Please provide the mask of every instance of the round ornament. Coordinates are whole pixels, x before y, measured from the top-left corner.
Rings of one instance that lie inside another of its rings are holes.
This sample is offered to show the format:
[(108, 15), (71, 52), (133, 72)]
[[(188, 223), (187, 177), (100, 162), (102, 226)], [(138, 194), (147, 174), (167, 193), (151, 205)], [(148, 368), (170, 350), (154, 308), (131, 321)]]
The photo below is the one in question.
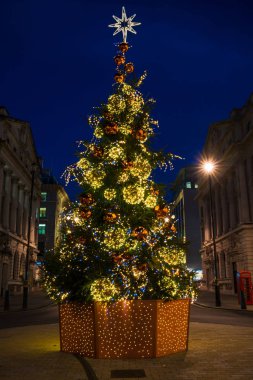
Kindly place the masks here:
[(90, 291), (91, 296), (92, 300), (97, 301), (110, 301), (119, 295), (119, 290), (115, 285), (113, 281), (108, 278), (98, 278), (91, 284)]
[(115, 64), (118, 66), (121, 65), (125, 64), (125, 57), (122, 55), (118, 55), (114, 57)]
[(107, 135), (115, 135), (117, 134), (119, 129), (117, 124), (112, 122), (111, 123), (105, 126), (104, 130)]
[(123, 161), (122, 164), (124, 170), (131, 170), (129, 169), (133, 168), (133, 162), (131, 161)]
[(124, 67), (125, 72), (128, 74), (132, 73), (134, 71), (134, 67), (133, 63), (129, 62), (130, 63), (127, 63)]
[(114, 255), (113, 257), (113, 261), (119, 265), (122, 263), (123, 259), (121, 255)]
[(115, 222), (117, 220), (118, 216), (117, 214), (112, 212), (109, 212), (105, 214), (104, 219), (105, 221), (110, 222)]
[(101, 158), (102, 157), (104, 152), (103, 149), (103, 148), (95, 146), (94, 146), (92, 150), (92, 152), (93, 156), (97, 158)]
[(157, 199), (156, 195), (151, 195), (153, 194), (149, 195), (145, 200), (145, 203), (146, 207), (150, 208), (154, 208), (155, 207), (157, 203)]
[(114, 76), (114, 80), (118, 83), (123, 83), (125, 78), (124, 74), (120, 73), (116, 73)]
[(104, 192), (104, 196), (107, 200), (111, 200), (115, 198), (117, 193), (115, 189), (113, 188), (107, 188)]
[(140, 129), (134, 132), (136, 133), (134, 134), (136, 139), (140, 141), (145, 141), (147, 138), (147, 132), (142, 129)]
[(171, 227), (171, 231), (174, 233), (177, 231), (175, 226), (173, 224)]
[(132, 235), (133, 236), (138, 240), (144, 240), (148, 235), (148, 230), (141, 226), (139, 227), (137, 227), (133, 230)]
[(126, 203), (133, 204), (139, 204), (143, 201), (145, 192), (145, 189), (137, 184), (133, 185), (129, 185), (123, 188), (122, 192), (123, 194), (123, 198)]
[(80, 209), (80, 217), (86, 220), (90, 218), (92, 214), (93, 213), (89, 210), (85, 209)]
[(156, 205), (158, 206), (155, 206), (154, 210), (156, 214), (156, 216), (158, 219), (166, 217), (167, 213), (168, 215), (169, 209), (167, 206), (162, 206)]
[(111, 249), (116, 250), (120, 249), (125, 243), (126, 239), (126, 233), (124, 229), (120, 227), (114, 227), (112, 224), (108, 230), (104, 232), (104, 237), (103, 242), (107, 247)]
[(119, 49), (122, 53), (123, 53), (127, 52), (129, 48), (129, 47), (128, 43), (124, 42), (122, 42), (121, 44), (120, 42)]
[(90, 205), (94, 203), (94, 199), (92, 195), (93, 194), (87, 193), (82, 193), (79, 198), (80, 199), (80, 203), (83, 205)]
[(154, 188), (155, 187), (151, 187), (150, 190), (151, 194), (157, 196), (155, 195), (159, 195), (159, 190)]

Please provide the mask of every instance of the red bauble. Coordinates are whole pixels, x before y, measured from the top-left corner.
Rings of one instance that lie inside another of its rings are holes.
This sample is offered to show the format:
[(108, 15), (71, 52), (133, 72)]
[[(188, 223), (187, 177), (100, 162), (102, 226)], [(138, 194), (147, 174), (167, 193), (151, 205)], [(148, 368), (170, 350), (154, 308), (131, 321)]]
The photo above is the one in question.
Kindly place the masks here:
[(147, 136), (147, 132), (145, 130), (141, 129), (140, 129), (134, 132), (134, 134), (135, 138), (140, 141), (142, 141), (146, 140)]
[(114, 80), (118, 83), (123, 83), (125, 78), (124, 74), (120, 73), (116, 73), (114, 76)]
[(108, 135), (115, 135), (117, 134), (119, 129), (117, 124), (113, 122), (111, 122), (111, 123), (105, 126), (104, 128), (104, 132)]
[(129, 170), (134, 166), (133, 162), (129, 161), (123, 161), (122, 164), (124, 170)]
[(92, 195), (93, 194), (87, 193), (82, 193), (79, 197), (81, 204), (86, 205), (90, 205), (94, 203), (94, 199)]
[(123, 53), (127, 52), (129, 48), (129, 47), (128, 43), (122, 42), (121, 44), (120, 42), (119, 49), (122, 53)]
[(138, 240), (144, 240), (148, 235), (148, 230), (141, 226), (139, 227), (137, 227), (133, 230), (132, 235), (133, 236)]
[(102, 158), (103, 156), (104, 151), (103, 148), (95, 146), (93, 147), (92, 148), (92, 153), (94, 157), (98, 158)]
[(129, 62), (130, 63), (127, 63), (124, 67), (125, 72), (128, 74), (132, 73), (134, 71), (134, 67), (133, 63)]
[(92, 214), (93, 213), (89, 210), (81, 208), (80, 211), (80, 217), (86, 220), (90, 218)]
[(118, 55), (114, 57), (115, 64), (118, 65), (116, 66), (123, 65), (125, 62), (125, 57), (122, 55)]
[(117, 214), (112, 212), (109, 212), (105, 214), (104, 219), (105, 221), (110, 222), (115, 222), (117, 220), (118, 216)]
[(156, 205), (158, 206), (155, 206), (154, 210), (156, 214), (156, 216), (158, 219), (166, 217), (169, 211), (169, 210), (168, 206), (162, 206)]

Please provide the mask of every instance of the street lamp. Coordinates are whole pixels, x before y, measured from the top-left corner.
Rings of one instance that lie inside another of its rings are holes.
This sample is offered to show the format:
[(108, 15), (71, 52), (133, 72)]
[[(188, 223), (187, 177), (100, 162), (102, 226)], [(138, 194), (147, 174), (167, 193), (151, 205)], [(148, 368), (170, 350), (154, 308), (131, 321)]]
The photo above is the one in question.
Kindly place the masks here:
[(215, 303), (216, 307), (220, 307), (221, 305), (220, 290), (218, 283), (218, 272), (217, 259), (216, 244), (215, 237), (216, 225), (216, 221), (214, 215), (213, 203), (212, 184), (212, 174), (214, 173), (215, 167), (215, 163), (212, 161), (207, 161), (203, 163), (203, 168), (204, 172), (208, 175), (209, 189), (210, 212), (211, 219), (212, 237), (213, 242), (214, 264), (214, 275), (215, 297)]
[(27, 249), (27, 251), (25, 265), (25, 273), (23, 287), (23, 309), (26, 310), (28, 305), (28, 293), (29, 275), (29, 271), (30, 251), (30, 241), (31, 229), (32, 209), (33, 200), (34, 186), (35, 174), (36, 168), (36, 164), (34, 163), (32, 164), (31, 175), (31, 187), (29, 203), (28, 225)]

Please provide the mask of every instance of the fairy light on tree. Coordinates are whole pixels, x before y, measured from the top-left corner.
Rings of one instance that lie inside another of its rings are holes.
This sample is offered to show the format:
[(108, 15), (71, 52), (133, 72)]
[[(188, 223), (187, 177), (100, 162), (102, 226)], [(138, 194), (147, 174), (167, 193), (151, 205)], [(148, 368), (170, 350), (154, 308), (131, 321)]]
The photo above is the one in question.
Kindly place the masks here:
[(127, 61), (126, 54), (130, 47), (127, 41), (127, 32), (136, 33), (133, 27), (141, 24), (133, 21), (135, 15), (128, 18), (122, 7), (122, 18), (114, 17), (116, 23), (108, 26), (116, 28), (115, 34), (122, 32), (124, 41), (118, 44), (117, 54), (114, 58), (116, 66), (115, 83), (113, 87), (113, 93), (104, 104), (97, 108), (97, 114), (89, 116), (88, 123), (93, 129), (93, 139), (89, 142), (81, 142), (82, 150), (78, 161), (66, 169), (66, 180), (76, 181), (82, 189), (79, 199), (62, 215), (62, 230), (64, 238), (53, 255), (47, 254), (45, 266), (45, 283), (48, 294), (56, 301), (108, 301), (143, 299), (159, 299), (170, 300), (190, 297), (194, 297), (193, 273), (186, 269), (184, 248), (178, 243), (175, 235), (176, 229), (175, 220), (163, 196), (162, 186), (152, 180), (152, 173), (157, 167), (165, 169), (172, 166), (172, 161), (176, 156), (170, 153), (165, 154), (151, 149), (149, 141), (155, 134), (159, 123), (149, 114), (155, 99), (144, 100), (139, 88), (146, 76), (146, 72), (135, 80), (132, 75), (134, 64)]

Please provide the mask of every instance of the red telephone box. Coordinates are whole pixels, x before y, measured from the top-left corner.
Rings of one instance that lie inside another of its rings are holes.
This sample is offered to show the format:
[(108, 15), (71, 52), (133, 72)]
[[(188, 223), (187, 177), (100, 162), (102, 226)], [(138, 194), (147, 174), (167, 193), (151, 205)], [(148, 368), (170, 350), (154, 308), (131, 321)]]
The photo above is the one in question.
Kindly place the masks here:
[(239, 277), (238, 281), (239, 283), (239, 289), (238, 293), (239, 299), (239, 304), (240, 302), (240, 295), (241, 291), (244, 293), (245, 301), (247, 305), (252, 305), (253, 303), (253, 290), (251, 277), (251, 273), (247, 271), (241, 271)]

